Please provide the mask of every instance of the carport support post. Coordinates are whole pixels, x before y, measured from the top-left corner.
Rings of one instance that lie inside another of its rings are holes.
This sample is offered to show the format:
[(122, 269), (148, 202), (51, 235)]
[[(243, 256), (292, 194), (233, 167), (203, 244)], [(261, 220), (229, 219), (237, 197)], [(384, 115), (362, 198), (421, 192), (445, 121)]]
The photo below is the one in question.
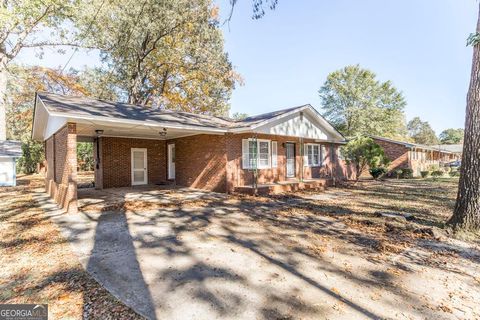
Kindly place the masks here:
[(67, 123), (67, 144), (65, 152), (67, 153), (66, 155), (65, 168), (67, 175), (67, 187), (65, 200), (64, 205), (66, 208), (68, 213), (78, 213), (77, 192), (77, 140), (76, 123)]

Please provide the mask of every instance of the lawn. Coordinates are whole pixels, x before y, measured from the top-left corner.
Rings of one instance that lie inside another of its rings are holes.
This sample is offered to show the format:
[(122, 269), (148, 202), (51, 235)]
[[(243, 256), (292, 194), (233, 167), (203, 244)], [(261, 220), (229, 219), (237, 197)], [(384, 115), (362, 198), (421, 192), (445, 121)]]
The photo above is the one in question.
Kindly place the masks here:
[[(404, 180), (366, 181), (330, 188), (324, 192), (306, 192), (272, 197), (226, 196), (209, 197), (200, 200), (188, 194), (170, 190), (160, 191), (169, 196), (169, 202), (150, 201), (143, 197), (109, 206), (108, 213), (91, 206), (85, 215), (55, 218), (56, 224), (32, 201), (31, 189), (40, 181), (25, 177), (22, 186), (2, 192), (0, 200), (7, 205), (0, 210), (2, 243), (0, 261), (3, 266), (0, 302), (48, 302), (53, 319), (80, 318), (85, 314), (92, 318), (135, 318), (135, 314), (111, 295), (85, 272), (72, 250), (80, 251), (89, 269), (106, 288), (144, 314), (155, 315), (160, 319), (171, 318), (246, 319), (427, 319), (479, 319), (480, 279), (479, 269), (480, 255), (478, 236), (462, 240), (446, 231), (443, 225), (453, 209), (456, 192), (456, 180)], [(71, 247), (60, 233), (57, 224), (70, 233)], [(134, 297), (146, 297), (136, 303)]]

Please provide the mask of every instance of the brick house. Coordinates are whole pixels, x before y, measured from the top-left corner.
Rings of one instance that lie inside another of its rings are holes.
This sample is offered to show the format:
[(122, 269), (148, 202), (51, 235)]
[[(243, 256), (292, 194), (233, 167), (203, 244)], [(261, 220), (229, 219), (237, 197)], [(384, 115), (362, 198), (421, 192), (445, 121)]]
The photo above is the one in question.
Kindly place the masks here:
[(451, 161), (458, 160), (458, 155), (455, 153), (445, 149), (441, 145), (437, 146), (433, 146), (423, 145), (401, 141), (375, 136), (371, 136), (372, 139), (383, 148), (386, 155), (391, 162), (388, 168), (389, 171), (393, 171), (398, 169), (409, 168), (413, 170), (413, 174), (415, 177), (420, 176), (420, 172), (428, 170), (432, 165), (441, 166)]
[(95, 169), (95, 189), (126, 187), (147, 184), (172, 184), (221, 192), (250, 192), (256, 177), (257, 191), (269, 192), (286, 191), (316, 186), (324, 186), (337, 180), (353, 178), (353, 171), (338, 156), (339, 147), (346, 142), (344, 137), (331, 126), (310, 104), (251, 117), (238, 121), (218, 117), (168, 111), (79, 97), (65, 96), (47, 93), (36, 93), (32, 138), (44, 142), (46, 157), (46, 189), (59, 204), (70, 212), (77, 211), (77, 166), (76, 147), (77, 141), (93, 142), (94, 147)]

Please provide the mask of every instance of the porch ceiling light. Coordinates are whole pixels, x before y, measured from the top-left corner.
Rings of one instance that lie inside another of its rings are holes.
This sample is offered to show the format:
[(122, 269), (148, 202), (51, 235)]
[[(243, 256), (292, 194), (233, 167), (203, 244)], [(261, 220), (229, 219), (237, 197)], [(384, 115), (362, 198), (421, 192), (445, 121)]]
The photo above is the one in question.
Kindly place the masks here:
[(101, 135), (104, 133), (104, 130), (98, 129), (99, 130), (95, 130), (95, 133), (98, 135), (96, 136)]
[(167, 129), (165, 128), (164, 127), (162, 132), (161, 130), (159, 133), (160, 136), (166, 136), (167, 134)]

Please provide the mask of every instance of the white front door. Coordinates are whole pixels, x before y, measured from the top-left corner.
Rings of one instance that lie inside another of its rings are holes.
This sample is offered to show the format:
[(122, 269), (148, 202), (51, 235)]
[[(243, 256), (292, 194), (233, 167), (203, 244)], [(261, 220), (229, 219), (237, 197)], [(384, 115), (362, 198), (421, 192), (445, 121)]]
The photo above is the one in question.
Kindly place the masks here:
[(132, 185), (140, 185), (147, 184), (148, 179), (147, 174), (147, 149), (139, 148), (131, 148), (131, 166), (132, 170), (131, 174), (132, 178)]
[(295, 177), (295, 171), (296, 167), (295, 160), (295, 144), (293, 143), (287, 143), (285, 144), (286, 152), (286, 177), (289, 178)]
[(175, 179), (175, 144), (168, 144), (168, 179)]

